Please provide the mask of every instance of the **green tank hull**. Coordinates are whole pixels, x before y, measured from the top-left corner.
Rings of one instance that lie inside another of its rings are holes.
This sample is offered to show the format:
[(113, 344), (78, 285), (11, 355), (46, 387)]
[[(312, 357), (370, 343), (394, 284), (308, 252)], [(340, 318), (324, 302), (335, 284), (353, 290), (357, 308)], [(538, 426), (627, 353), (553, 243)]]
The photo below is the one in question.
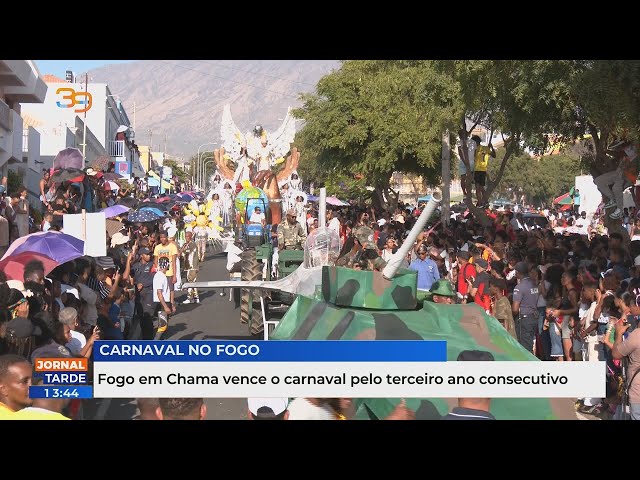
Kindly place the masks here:
[[(298, 296), (271, 336), (272, 340), (445, 340), (447, 344), (447, 356), (449, 361), (455, 361), (462, 350), (486, 350), (492, 352), (496, 361), (540, 361), (528, 352), (493, 318), (476, 305), (445, 305), (425, 302), (411, 310), (396, 311), (338, 307), (323, 300), (324, 294), (319, 292), (317, 298)], [(553, 419), (576, 419), (572, 399), (496, 399), (492, 401), (491, 412), (498, 419), (542, 420)], [(447, 413), (456, 403), (457, 399), (406, 399), (407, 406), (415, 411), (417, 419), (435, 419)], [(377, 399), (356, 399), (358, 419), (385, 418), (401, 399)]]

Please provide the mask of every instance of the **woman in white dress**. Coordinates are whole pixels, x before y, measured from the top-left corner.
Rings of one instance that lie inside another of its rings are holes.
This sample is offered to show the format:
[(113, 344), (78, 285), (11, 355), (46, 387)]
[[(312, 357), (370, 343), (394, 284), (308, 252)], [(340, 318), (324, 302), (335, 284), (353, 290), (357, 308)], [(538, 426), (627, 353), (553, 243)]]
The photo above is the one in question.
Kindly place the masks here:
[(307, 228), (306, 215), (306, 210), (303, 196), (297, 196), (295, 205), (296, 217), (297, 222), (299, 222), (302, 227), (306, 229)]

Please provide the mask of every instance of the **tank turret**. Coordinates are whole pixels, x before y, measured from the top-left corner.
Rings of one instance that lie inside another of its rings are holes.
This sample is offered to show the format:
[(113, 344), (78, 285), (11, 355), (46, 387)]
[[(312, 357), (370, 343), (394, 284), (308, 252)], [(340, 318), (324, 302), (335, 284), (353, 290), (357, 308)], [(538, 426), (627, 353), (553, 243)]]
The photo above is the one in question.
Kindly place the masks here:
[(434, 192), (431, 199), (424, 209), (401, 247), (388, 262), (382, 272), (374, 271), (356, 270), (349, 268), (333, 266), (324, 266), (322, 274), (322, 297), (325, 302), (341, 307), (348, 307), (381, 310), (412, 310), (416, 308), (418, 303), (417, 294), (417, 272), (400, 267), (415, 243), (416, 239), (436, 210), (441, 201), (441, 196), (439, 192)]

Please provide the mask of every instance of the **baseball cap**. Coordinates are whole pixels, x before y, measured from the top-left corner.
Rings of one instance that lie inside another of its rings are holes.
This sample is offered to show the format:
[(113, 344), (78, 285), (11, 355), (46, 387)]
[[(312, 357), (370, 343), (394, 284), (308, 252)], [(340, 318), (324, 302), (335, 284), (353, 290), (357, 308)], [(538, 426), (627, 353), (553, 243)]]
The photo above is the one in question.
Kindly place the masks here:
[(20, 317), (16, 317), (7, 323), (6, 328), (7, 335), (12, 336), (16, 338), (26, 338), (32, 336), (39, 336), (42, 334), (42, 330), (37, 326), (32, 323), (28, 318)]
[(143, 247), (139, 249), (138, 252), (141, 255), (145, 254), (149, 254), (151, 253), (148, 247)]
[(529, 265), (525, 262), (521, 261), (516, 264), (514, 268), (517, 272), (524, 274), (528, 273), (529, 271)]
[(474, 260), (474, 264), (479, 267), (485, 269), (489, 268), (488, 267), (488, 262), (485, 260), (481, 258), (478, 258)]
[(296, 210), (291, 208), (292, 209), (287, 210), (287, 216), (294, 216), (295, 218), (296, 214)]
[(248, 398), (248, 407), (251, 413), (255, 416), (276, 416), (281, 414), (288, 408), (289, 398)]
[(430, 293), (434, 295), (453, 297), (457, 295), (453, 288), (450, 282), (447, 280), (440, 279), (440, 280), (435, 281), (430, 290)]

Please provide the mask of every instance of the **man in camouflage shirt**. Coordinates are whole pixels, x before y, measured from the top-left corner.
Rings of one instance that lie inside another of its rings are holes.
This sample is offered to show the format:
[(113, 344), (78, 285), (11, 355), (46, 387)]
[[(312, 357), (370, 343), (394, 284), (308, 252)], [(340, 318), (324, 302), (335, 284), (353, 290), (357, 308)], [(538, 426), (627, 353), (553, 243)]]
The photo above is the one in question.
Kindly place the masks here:
[(296, 213), (295, 209), (289, 209), (287, 212), (286, 219), (280, 223), (277, 230), (278, 242), (278, 250), (302, 250), (307, 237), (306, 231), (296, 220)]

